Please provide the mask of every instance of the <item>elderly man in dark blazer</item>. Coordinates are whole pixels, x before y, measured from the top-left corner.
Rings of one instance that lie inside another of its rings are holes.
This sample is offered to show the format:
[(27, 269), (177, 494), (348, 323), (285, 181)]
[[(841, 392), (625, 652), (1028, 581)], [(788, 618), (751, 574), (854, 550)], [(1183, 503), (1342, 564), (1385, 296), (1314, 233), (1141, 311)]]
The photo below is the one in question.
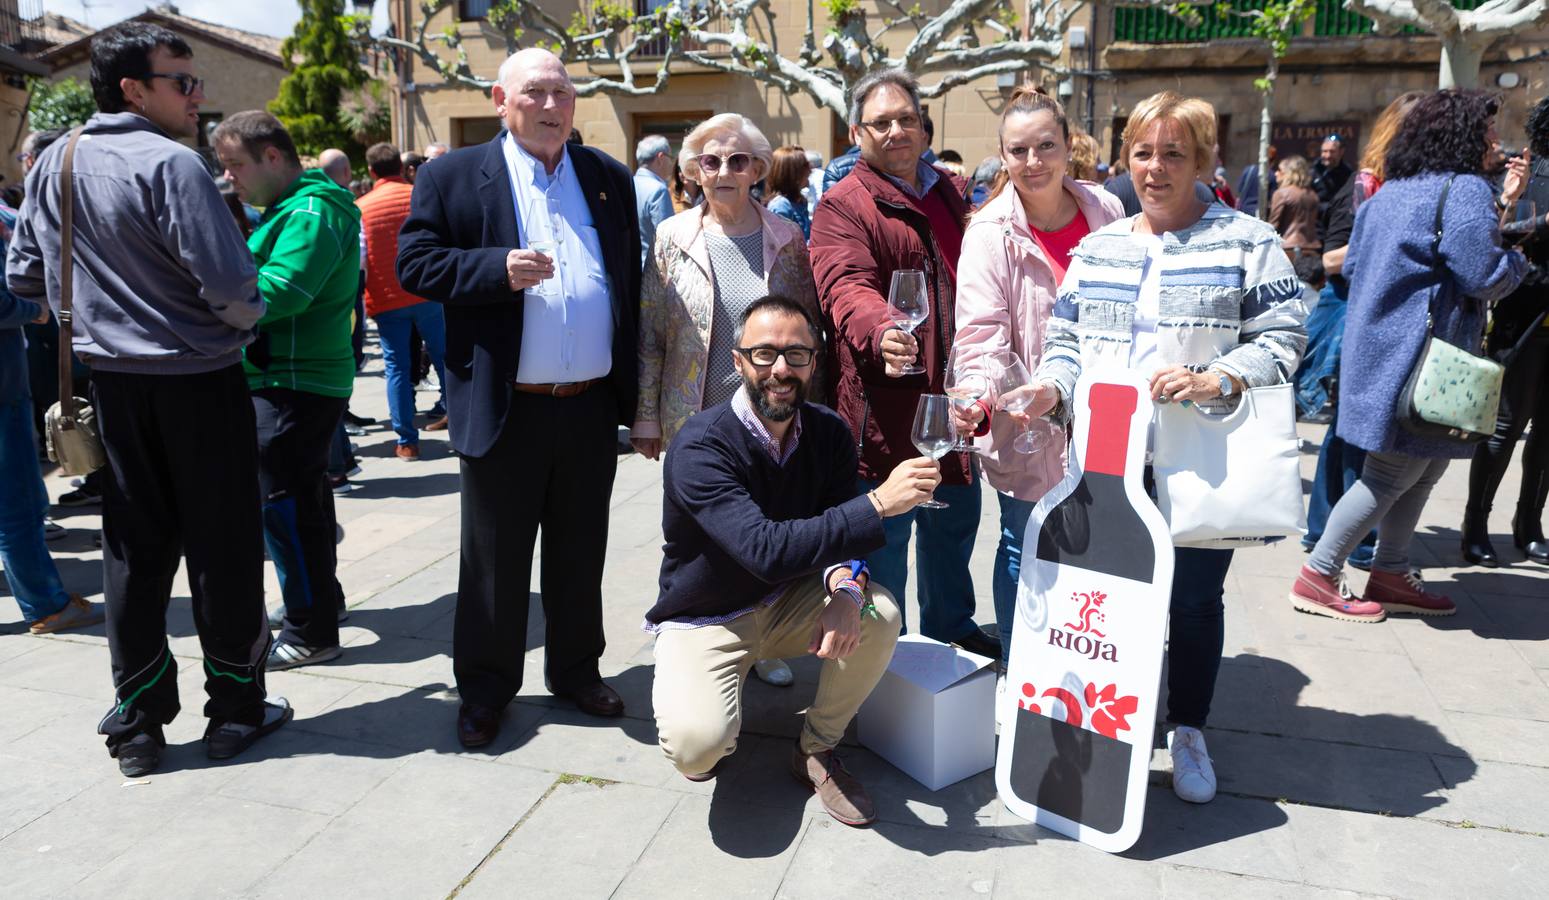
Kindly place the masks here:
[(637, 391), (636, 338), (641, 273), (638, 224), (630, 171), (594, 148), (566, 145), (574, 117), (575, 89), (560, 60), (544, 49), (527, 49), (510, 56), (501, 67), (492, 95), (506, 128), (489, 144), (455, 151), (420, 172), (400, 238), (397, 271), (405, 290), (445, 305), (447, 394), (452, 446), (461, 458), (462, 529), (460, 570), (454, 632), (454, 673), (462, 700), (457, 730), (464, 747), (486, 746), (499, 732), (501, 712), (522, 686), (532, 554), (539, 529), (543, 537), (540, 587), (546, 622), (545, 677), (550, 691), (594, 715), (620, 716), (624, 703), (601, 679), (597, 662), (605, 646), (600, 593), (619, 423), (632, 416)]

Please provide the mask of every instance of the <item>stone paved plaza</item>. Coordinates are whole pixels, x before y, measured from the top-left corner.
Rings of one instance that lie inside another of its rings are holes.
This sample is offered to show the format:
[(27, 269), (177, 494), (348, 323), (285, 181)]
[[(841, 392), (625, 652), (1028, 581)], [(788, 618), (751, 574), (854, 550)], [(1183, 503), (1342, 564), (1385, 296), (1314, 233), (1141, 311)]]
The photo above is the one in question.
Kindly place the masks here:
[[(1511, 564), (1495, 571), (1455, 567), (1466, 467), (1455, 464), (1425, 512), (1416, 562), (1459, 603), (1455, 618), (1351, 625), (1294, 613), (1284, 596), (1302, 557), (1296, 545), (1239, 553), (1228, 581), (1226, 655), (1208, 737), (1220, 778), (1220, 797), (1203, 808), (1182, 805), (1166, 785), (1166, 753), (1156, 752), (1144, 834), (1132, 851), (1112, 857), (1015, 819), (997, 803), (991, 772), (932, 793), (863, 748), (849, 747), (845, 760), (877, 799), (880, 822), (854, 831), (829, 819), (784, 767), (818, 668), (798, 659), (794, 689), (748, 683), (743, 741), (716, 781), (694, 785), (677, 775), (657, 749), (651, 709), (651, 639), (637, 627), (654, 593), (660, 552), (660, 465), (634, 456), (621, 459), (614, 493), (605, 593), (608, 646), (603, 672), (629, 705), (624, 720), (590, 719), (543, 692), (540, 615), (534, 614), (525, 685), (490, 752), (462, 752), (456, 741), (450, 653), (459, 530), (456, 464), (441, 433), (423, 436), (424, 461), (409, 465), (392, 458), (392, 433), (379, 425), (358, 439), (364, 472), (354, 493), (340, 498), (340, 577), (351, 609), (338, 662), (269, 676), (271, 690), (292, 700), (297, 720), (235, 761), (212, 765), (201, 751), (202, 677), (185, 584), (180, 581), (168, 617), (186, 710), (170, 728), (161, 771), (140, 781), (121, 778), (94, 731), (112, 696), (103, 629), (41, 638), (27, 635), (10, 598), (0, 604), (0, 898), (120, 897), (619, 898), (656, 897), (1296, 896), (1495, 897), (1540, 894), (1549, 879), (1549, 570), (1523, 563), (1505, 535), (1518, 485), (1513, 472), (1494, 518), (1498, 549)], [(52, 546), (68, 587), (100, 600), (100, 554), (92, 548), (98, 508), (56, 511), (70, 535)], [(989, 591), (996, 505), (987, 491), (974, 569), (981, 622), (993, 619)], [(358, 382), (355, 411), (386, 418), (379, 361)], [(54, 497), (69, 489), (64, 478), (48, 478)]]

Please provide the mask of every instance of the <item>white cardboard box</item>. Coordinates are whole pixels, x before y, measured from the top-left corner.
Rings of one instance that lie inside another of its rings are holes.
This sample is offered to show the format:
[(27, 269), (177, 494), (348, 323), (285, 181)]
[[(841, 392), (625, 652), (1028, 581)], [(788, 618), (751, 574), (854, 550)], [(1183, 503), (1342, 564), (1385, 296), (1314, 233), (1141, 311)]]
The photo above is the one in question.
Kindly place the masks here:
[(994, 767), (996, 738), (994, 720), (995, 680), (993, 660), (914, 634), (901, 636), (886, 673), (858, 712), (858, 741), (933, 791)]

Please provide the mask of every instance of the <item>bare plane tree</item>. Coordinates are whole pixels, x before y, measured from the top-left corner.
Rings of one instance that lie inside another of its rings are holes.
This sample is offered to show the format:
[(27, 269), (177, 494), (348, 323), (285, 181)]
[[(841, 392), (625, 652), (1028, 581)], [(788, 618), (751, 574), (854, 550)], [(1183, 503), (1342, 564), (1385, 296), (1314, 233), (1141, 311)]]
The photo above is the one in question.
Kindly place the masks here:
[(1436, 35), (1441, 40), (1440, 89), (1477, 87), (1483, 55), (1493, 41), (1506, 35), (1549, 24), (1549, 0), (1489, 0), (1473, 10), (1458, 10), (1447, 0), (1345, 0), (1344, 7), (1372, 19), (1379, 33), (1393, 34), (1405, 27), (1414, 27)]
[[(504, 0), (491, 6), (485, 26), (504, 37), (509, 52), (528, 46), (548, 47), (568, 63), (584, 63), (602, 67), (611, 74), (578, 79), (577, 94), (639, 96), (664, 93), (674, 71), (681, 71), (684, 65), (748, 77), (791, 94), (802, 93), (844, 118), (851, 86), (873, 68), (900, 66), (923, 80), (922, 95), (932, 99), (981, 77), (1056, 67), (1071, 20), (1087, 3), (1163, 9), (1193, 23), (1197, 14), (1173, 0), (1027, 0), (1020, 15), (1007, 0), (954, 0), (939, 14), (925, 15), (917, 2), (906, 8), (901, 0), (875, 0), (879, 21), (872, 21), (859, 0), (821, 0), (831, 27), (819, 34), (814, 0), (805, 0), (806, 29), (798, 47), (782, 49), (777, 38), (777, 13), (769, 0), (678, 0), (639, 16), (632, 7), (601, 0), (591, 3), (589, 18), (578, 14), (567, 25), (530, 0)], [(429, 22), (448, 0), (425, 0), (421, 6), (423, 17), (411, 35), (380, 37), (380, 45), (410, 52), (449, 81), (488, 91), (493, 73), (473, 73), (455, 27), (431, 32)], [(896, 56), (884, 42), (892, 37), (904, 44)], [(649, 66), (650, 79), (642, 85), (636, 69)]]

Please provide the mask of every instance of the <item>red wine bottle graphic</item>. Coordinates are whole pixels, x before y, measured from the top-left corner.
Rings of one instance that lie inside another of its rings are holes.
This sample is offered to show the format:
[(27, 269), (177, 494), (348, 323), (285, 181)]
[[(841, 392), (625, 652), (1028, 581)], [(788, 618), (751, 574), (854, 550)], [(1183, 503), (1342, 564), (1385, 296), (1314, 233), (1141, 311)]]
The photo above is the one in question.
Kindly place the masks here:
[(1066, 478), (1039, 503), (1028, 523), (1022, 574), (1008, 670), (1007, 709), (1003, 721), (996, 782), (1011, 812), (1114, 853), (1129, 847), (1140, 833), (1174, 555), (1165, 522), (1143, 488), (1143, 454), (1152, 407), (1145, 382), (1123, 369), (1088, 375), (1076, 389), (1076, 454)]

